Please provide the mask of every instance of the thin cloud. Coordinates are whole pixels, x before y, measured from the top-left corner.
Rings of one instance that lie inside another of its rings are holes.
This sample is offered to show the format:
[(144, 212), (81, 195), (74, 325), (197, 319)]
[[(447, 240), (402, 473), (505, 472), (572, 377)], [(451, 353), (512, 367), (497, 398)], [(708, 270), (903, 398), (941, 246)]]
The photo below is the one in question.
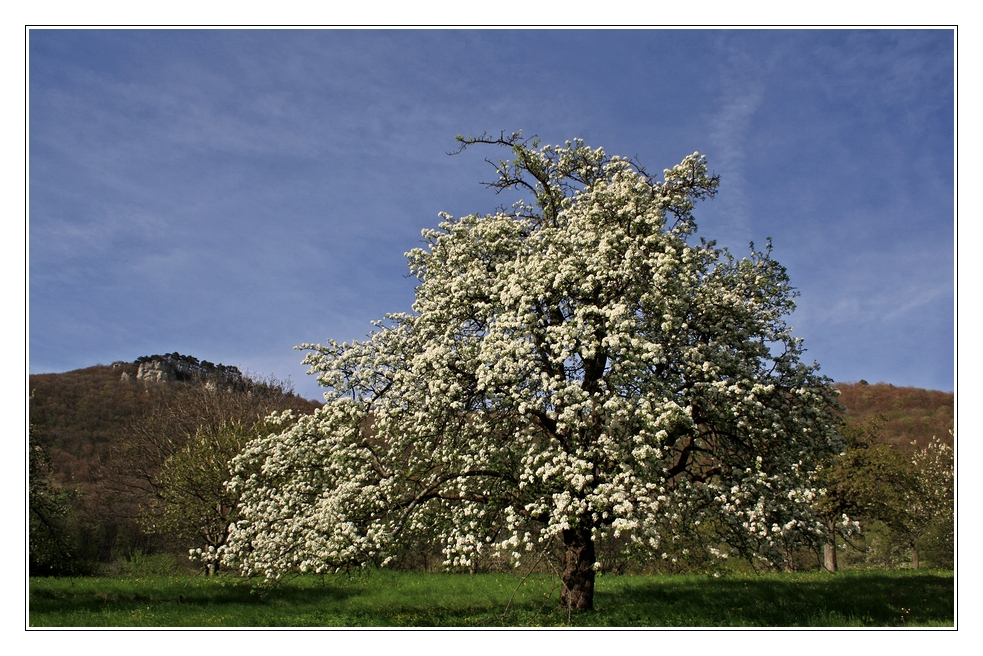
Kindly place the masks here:
[[(749, 239), (761, 247), (768, 236), (803, 296), (793, 320), (815, 355), (832, 370), (867, 379), (862, 354), (873, 339), (909, 351), (896, 382), (911, 381), (918, 366), (949, 360), (948, 370), (918, 384), (951, 387), (951, 338), (925, 313), (944, 311), (952, 279), (952, 37), (936, 31), (803, 31), (599, 30), (555, 31), (30, 31), (30, 98), (31, 366), (61, 370), (173, 349), (235, 365), (239, 356), (280, 376), (291, 375), (307, 396), (319, 396), (291, 347), (297, 343), (362, 337), (385, 312), (407, 310), (413, 297), (402, 253), (420, 244), (420, 228), (436, 225), (436, 212), (487, 212), (512, 201), (479, 185), (492, 174), (483, 157), (508, 157), (508, 151), (474, 149), (452, 159), (453, 135), (521, 129), (552, 144), (579, 136), (613, 154), (638, 157), (653, 172), (696, 150), (704, 151), (723, 183), (717, 197), (696, 210), (701, 232), (742, 254)], [(897, 333), (934, 335), (916, 350), (898, 340)], [(188, 313), (152, 320), (154, 310), (180, 306)], [(889, 357), (878, 364), (890, 379)]]

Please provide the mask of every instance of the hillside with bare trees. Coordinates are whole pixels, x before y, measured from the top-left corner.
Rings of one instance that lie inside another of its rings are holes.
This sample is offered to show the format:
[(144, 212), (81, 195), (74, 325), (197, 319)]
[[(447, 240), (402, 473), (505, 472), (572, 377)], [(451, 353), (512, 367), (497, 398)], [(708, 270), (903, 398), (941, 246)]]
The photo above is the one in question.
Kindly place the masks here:
[(880, 440), (909, 452), (914, 450), (915, 444), (920, 448), (925, 448), (933, 437), (937, 437), (950, 446), (954, 443), (950, 431), (954, 430), (954, 393), (908, 387), (900, 387), (885, 383), (868, 384), (865, 380), (855, 383), (836, 383), (840, 393), (839, 401), (846, 409), (845, 419), (848, 425), (862, 424), (879, 415), (882, 419), (879, 432)]
[(30, 442), (32, 489), (43, 490), (48, 497), (58, 499), (58, 504), (32, 504), (32, 508), (58, 507), (55, 517), (32, 517), (31, 526), (44, 527), (44, 534), (59, 534), (58, 542), (73, 545), (61, 563), (32, 563), (32, 570), (40, 573), (84, 569), (82, 563), (108, 563), (139, 551), (186, 550), (189, 546), (165, 532), (148, 530), (147, 513), (159, 495), (157, 478), (165, 462), (197, 435), (217, 434), (230, 425), (250, 429), (273, 411), (291, 410), (298, 415), (312, 412), (319, 404), (295, 395), (289, 385), (281, 381), (243, 376), (236, 367), (217, 365), (174, 353), (163, 356), (146, 356), (133, 362), (99, 365), (65, 373), (30, 375)]

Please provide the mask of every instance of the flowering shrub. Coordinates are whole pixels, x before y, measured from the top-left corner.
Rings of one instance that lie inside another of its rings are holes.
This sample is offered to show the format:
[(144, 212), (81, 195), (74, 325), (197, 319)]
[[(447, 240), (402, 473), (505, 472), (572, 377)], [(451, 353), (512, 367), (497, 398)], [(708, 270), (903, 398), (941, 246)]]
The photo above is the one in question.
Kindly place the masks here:
[(911, 512), (916, 539), (912, 540), (913, 566), (918, 567), (919, 549), (927, 552), (936, 566), (952, 567), (954, 559), (954, 529), (955, 485), (954, 448), (934, 436), (925, 449), (916, 449), (912, 457), (912, 464), (917, 474), (917, 488), (907, 492), (906, 497)]
[(307, 344), (306, 361), (325, 389), (326, 405), (282, 432), (255, 440), (237, 457), (231, 487), (241, 495), (241, 517), (232, 528), (224, 559), (245, 573), (276, 578), (291, 570), (322, 572), (370, 562), (389, 563), (401, 544), (423, 535), (437, 538), (448, 567), (471, 567), (479, 558), (496, 557), (513, 565), (561, 552), (564, 608), (591, 608), (597, 541), (617, 536), (637, 555), (660, 557), (662, 541), (701, 522), (711, 523), (735, 550), (769, 560), (781, 557), (789, 542), (820, 531), (811, 509), (816, 492), (810, 479), (818, 464), (837, 449), (831, 382), (800, 361), (802, 346), (782, 319), (794, 308), (786, 272), (765, 249), (739, 260), (710, 242), (695, 240), (694, 201), (714, 196), (719, 182), (695, 153), (656, 180), (635, 164), (576, 142), (543, 147), (515, 136), (460, 139), (463, 149), (482, 142), (510, 147), (515, 159), (498, 163), (496, 189), (517, 188), (533, 198), (492, 215), (444, 216), (437, 229), (423, 231), (427, 246), (407, 253), (410, 270), (420, 281), (411, 313), (389, 315), (364, 342)]

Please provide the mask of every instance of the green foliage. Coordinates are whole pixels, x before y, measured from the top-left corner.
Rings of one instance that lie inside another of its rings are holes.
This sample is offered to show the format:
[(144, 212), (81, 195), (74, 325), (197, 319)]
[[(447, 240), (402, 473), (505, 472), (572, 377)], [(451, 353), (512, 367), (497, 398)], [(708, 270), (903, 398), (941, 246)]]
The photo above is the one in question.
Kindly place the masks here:
[[(926, 562), (933, 566), (949, 567), (953, 565), (954, 544), (953, 455), (954, 397), (952, 393), (861, 381), (855, 384), (838, 383), (840, 402), (846, 409), (843, 435), (848, 443), (847, 453), (839, 458), (833, 468), (825, 472), (828, 495), (822, 500), (830, 534), (837, 533), (842, 561), (848, 566), (876, 566), (880, 567), (919, 566)], [(852, 533), (844, 523), (833, 527), (842, 513), (862, 521), (863, 534)]]
[(223, 543), (228, 524), (236, 504), (235, 496), (227, 492), (224, 485), (229, 477), (229, 461), (238, 453), (249, 438), (249, 431), (240, 424), (229, 424), (214, 432), (200, 430), (188, 440), (186, 444), (167, 458), (155, 479), (159, 494), (145, 510), (142, 520), (149, 530), (168, 532), (182, 539), (202, 542), (207, 546), (217, 546)]
[(50, 457), (37, 439), (33, 425), (29, 425), (29, 570), (32, 576), (47, 575), (76, 574), (85, 570), (87, 565), (82, 561), (71, 502), (77, 492), (63, 488), (50, 478)]
[(832, 519), (844, 514), (855, 517), (876, 518), (890, 525), (902, 527), (906, 520), (905, 506), (908, 492), (916, 486), (916, 474), (909, 459), (902, 453), (888, 445), (876, 442), (883, 419), (875, 417), (864, 423), (845, 426), (841, 432), (846, 445), (844, 453), (822, 472), (821, 484), (827, 491), (820, 503), (824, 516)]
[[(953, 477), (954, 463), (952, 448), (935, 438), (924, 448), (910, 454), (884, 441), (882, 433), (885, 418), (876, 415), (863, 422), (846, 425), (842, 431), (846, 447), (844, 453), (821, 473), (821, 483), (826, 491), (819, 501), (818, 507), (827, 524), (830, 541), (841, 538), (864, 554), (862, 562), (867, 565), (896, 566), (906, 559), (917, 569), (920, 565), (920, 555), (927, 555), (934, 566), (951, 567), (953, 563), (954, 499)], [(855, 523), (845, 519), (858, 520), (864, 536), (854, 535)]]
[(127, 578), (39, 579), (30, 580), (30, 626), (439, 626), (446, 627), (577, 626), (667, 627), (678, 626), (954, 626), (954, 582), (952, 572), (847, 572), (834, 577), (820, 572), (787, 574), (706, 576), (598, 576), (596, 584), (595, 613), (569, 612), (555, 609), (560, 584), (555, 576), (535, 575), (524, 579), (507, 574), (464, 575), (370, 571), (360, 576), (303, 576), (284, 581), (274, 589), (258, 588), (227, 576), (204, 577), (136, 576)]
[[(269, 433), (273, 428), (261, 421), (249, 426), (238, 421), (221, 425), (216, 431), (201, 428), (180, 448), (167, 458), (154, 480), (156, 495), (143, 511), (141, 521), (148, 531), (166, 533), (197, 547), (205, 554), (212, 553), (226, 543), (230, 524), (238, 518), (239, 495), (227, 489), (226, 484), (230, 477), (230, 462), (250, 440)], [(218, 563), (206, 557), (205, 562), (211, 572)], [(282, 424), (277, 424), (275, 429), (282, 429)]]

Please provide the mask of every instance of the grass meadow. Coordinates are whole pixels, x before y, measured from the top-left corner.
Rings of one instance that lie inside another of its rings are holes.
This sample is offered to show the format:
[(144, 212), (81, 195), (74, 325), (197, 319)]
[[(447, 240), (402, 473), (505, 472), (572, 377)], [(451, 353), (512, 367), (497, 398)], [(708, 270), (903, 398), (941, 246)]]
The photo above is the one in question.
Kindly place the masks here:
[(33, 627), (584, 627), (948, 627), (954, 626), (954, 580), (952, 571), (859, 571), (731, 575), (715, 578), (704, 575), (621, 576), (606, 575), (597, 577), (594, 612), (558, 611), (559, 586), (557, 578), (538, 574), (525, 579), (509, 574), (439, 574), (369, 571), (353, 576), (297, 576), (271, 588), (227, 574), (212, 577), (163, 575), (73, 578), (33, 578), (29, 580), (29, 625)]

